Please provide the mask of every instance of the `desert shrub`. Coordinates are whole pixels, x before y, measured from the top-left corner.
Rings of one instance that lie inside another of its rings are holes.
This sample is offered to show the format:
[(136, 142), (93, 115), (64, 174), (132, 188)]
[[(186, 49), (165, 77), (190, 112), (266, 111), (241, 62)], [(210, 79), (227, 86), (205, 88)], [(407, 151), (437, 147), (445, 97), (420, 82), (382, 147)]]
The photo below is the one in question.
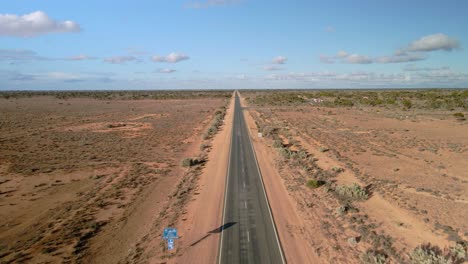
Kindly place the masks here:
[(335, 189), (336, 193), (341, 197), (355, 200), (366, 200), (368, 197), (368, 192), (366, 189), (355, 183), (353, 183), (353, 184), (349, 186), (345, 185), (338, 185)]
[(307, 181), (306, 186), (312, 188), (317, 188), (325, 184), (326, 182), (319, 180), (312, 179)]
[(319, 147), (318, 151), (319, 149), (319, 152), (325, 152), (329, 151), (329, 148), (325, 147)]
[(278, 139), (276, 139), (273, 143), (273, 147), (276, 148), (282, 148), (283, 146), (282, 141)]
[(185, 167), (191, 167), (199, 164), (203, 162), (202, 160), (190, 158), (186, 158), (182, 160), (182, 166)]
[(297, 152), (298, 158), (302, 159), (306, 159), (308, 156), (307, 152), (303, 150), (301, 150)]
[(338, 206), (340, 207), (336, 208), (336, 213), (340, 215), (341, 215), (345, 214), (348, 210), (348, 207), (345, 205), (341, 205), (343, 206)]
[(204, 141), (205, 140), (210, 138), (216, 134), (220, 127), (225, 116), (226, 112), (226, 111), (225, 107), (222, 107), (221, 110), (217, 110), (215, 113), (215, 115), (207, 131), (203, 136)]
[(364, 264), (385, 264), (387, 259), (387, 257), (384, 253), (374, 250), (368, 250), (367, 252), (361, 255), (361, 262)]
[(410, 254), (411, 263), (416, 264), (455, 264), (464, 263), (466, 259), (466, 245), (461, 243), (457, 243), (456, 245), (445, 250), (442, 250), (438, 247), (430, 244), (426, 244), (419, 246), (412, 252)]
[(404, 108), (406, 109), (410, 109), (412, 106), (412, 102), (408, 99), (403, 99), (401, 102)]
[(202, 151), (209, 147), (209, 144), (202, 143), (200, 146), (200, 150)]
[(333, 103), (335, 104), (333, 105), (340, 106), (354, 106), (354, 102), (353, 101), (349, 99), (344, 99), (339, 97), (335, 99)]
[(464, 118), (465, 117), (463, 113), (457, 112), (458, 113), (454, 113), (453, 116), (457, 118)]
[(264, 126), (262, 130), (263, 136), (268, 137), (272, 135), (274, 132), (275, 130), (276, 129), (270, 126)]
[(332, 170), (333, 171), (337, 173), (340, 173), (344, 171), (344, 169), (339, 167), (333, 167)]
[(292, 152), (287, 148), (281, 147), (280, 149), (279, 147), (279, 152), (281, 156), (282, 156), (286, 159), (287, 159), (291, 158)]

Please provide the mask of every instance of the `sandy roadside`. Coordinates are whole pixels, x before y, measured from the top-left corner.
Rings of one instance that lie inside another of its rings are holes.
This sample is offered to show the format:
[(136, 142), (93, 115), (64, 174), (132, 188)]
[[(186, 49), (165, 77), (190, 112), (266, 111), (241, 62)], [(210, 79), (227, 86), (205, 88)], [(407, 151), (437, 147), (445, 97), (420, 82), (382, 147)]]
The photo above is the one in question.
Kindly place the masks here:
[[(305, 226), (295, 209), (296, 207), (288, 194), (282, 179), (274, 167), (273, 160), (268, 158), (271, 151), (260, 140), (257, 135), (258, 132), (255, 123), (248, 110), (244, 110), (244, 114), (250, 134), (262, 175), (266, 191), (279, 236), (286, 259), (288, 263), (321, 263), (319, 256), (315, 254), (315, 250), (302, 233)], [(247, 105), (241, 96), (241, 106)]]
[(214, 138), (212, 142), (212, 148), (208, 156), (208, 162), (198, 182), (198, 188), (195, 193), (196, 195), (189, 203), (186, 210), (179, 227), (180, 237), (178, 242), (179, 254), (169, 263), (215, 263), (218, 254), (219, 234), (219, 228), (222, 224), (222, 217), (226, 175), (228, 164), (233, 121), (234, 100), (232, 100), (225, 116), (225, 123), (222, 129)]

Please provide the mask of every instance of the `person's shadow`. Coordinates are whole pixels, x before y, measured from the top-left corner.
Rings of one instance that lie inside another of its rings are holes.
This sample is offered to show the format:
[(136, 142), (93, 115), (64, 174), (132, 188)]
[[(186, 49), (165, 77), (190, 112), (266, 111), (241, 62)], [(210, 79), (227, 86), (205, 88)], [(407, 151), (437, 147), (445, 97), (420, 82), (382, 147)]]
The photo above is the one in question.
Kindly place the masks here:
[(228, 222), (221, 226), (208, 232), (205, 236), (196, 241), (189, 246), (194, 246), (199, 243), (203, 240), (210, 236), (212, 234), (220, 233), (224, 230), (236, 224), (236, 222)]

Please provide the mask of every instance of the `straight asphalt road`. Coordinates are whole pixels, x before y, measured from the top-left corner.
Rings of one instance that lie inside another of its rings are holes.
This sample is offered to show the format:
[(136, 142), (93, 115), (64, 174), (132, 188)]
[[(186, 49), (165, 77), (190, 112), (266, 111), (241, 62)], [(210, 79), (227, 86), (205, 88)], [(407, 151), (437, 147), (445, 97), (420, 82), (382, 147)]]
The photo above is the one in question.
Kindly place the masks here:
[(285, 263), (280, 243), (277, 234), (260, 173), (241, 107), (239, 98), (236, 92), (235, 100), (234, 119), (228, 171), (224, 206), (222, 231), (218, 257), (219, 263)]

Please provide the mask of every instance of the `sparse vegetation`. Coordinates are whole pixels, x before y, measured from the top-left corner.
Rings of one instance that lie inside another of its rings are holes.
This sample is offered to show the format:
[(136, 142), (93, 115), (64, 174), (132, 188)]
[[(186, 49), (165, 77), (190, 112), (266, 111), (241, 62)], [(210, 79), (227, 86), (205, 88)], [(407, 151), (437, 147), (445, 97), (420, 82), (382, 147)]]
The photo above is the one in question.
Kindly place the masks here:
[(368, 250), (367, 252), (361, 255), (361, 260), (363, 264), (385, 264), (387, 259), (387, 256), (383, 253), (378, 251), (372, 250)]
[(225, 116), (226, 112), (226, 107), (222, 107), (222, 109), (216, 111), (213, 119), (210, 125), (210, 126), (206, 132), (203, 136), (204, 141), (205, 140), (208, 139), (212, 137), (217, 133), (221, 126)]
[(282, 141), (278, 139), (276, 139), (275, 141), (274, 139), (273, 146), (275, 148), (282, 148), (284, 147)]
[(214, 90), (196, 91), (172, 91), (168, 90), (150, 91), (131, 91), (133, 90), (109, 91), (97, 90), (95, 91), (4, 91), (0, 92), (0, 98), (9, 99), (28, 98), (36, 96), (50, 96), (59, 99), (84, 98), (91, 98), (101, 100), (137, 100), (150, 99), (157, 100), (180, 99), (224, 98), (230, 98), (232, 94), (232, 91), (218, 91)]
[(407, 100), (406, 98), (401, 101), (401, 102), (404, 108), (406, 109), (410, 109), (412, 107), (412, 103), (408, 98)]
[(456, 245), (448, 249), (442, 250), (438, 247), (430, 244), (425, 244), (418, 247), (410, 254), (411, 263), (416, 264), (460, 264), (465, 262), (466, 258), (466, 245), (460, 244), (462, 243), (457, 243)]
[[(402, 162), (397, 150), (403, 146), (415, 147), (420, 151), (436, 152), (446, 148), (423, 137), (418, 141), (421, 134), (416, 130), (421, 122), (427, 125), (427, 120), (461, 120), (465, 118), (468, 99), (468, 90), (425, 90), (392, 90), (353, 91), (349, 90), (311, 91), (302, 90), (294, 91), (255, 92), (249, 93), (249, 103), (262, 106), (251, 111), (260, 132), (266, 125), (270, 128), (269, 142), (278, 152), (282, 158), (276, 160), (276, 165), (286, 183), (289, 193), (299, 201), (321, 197), (320, 202), (304, 202), (304, 208), (312, 208), (324, 218), (329, 218), (327, 222), (335, 228), (323, 228), (327, 234), (341, 242), (329, 246), (344, 249), (342, 242), (355, 246), (357, 241), (340, 233), (342, 222), (349, 225), (343, 229), (358, 233), (358, 241), (363, 241), (355, 249), (360, 250), (364, 246), (371, 248), (361, 258), (362, 263), (411, 263), (410, 250), (401, 243), (402, 234), (392, 232), (385, 226), (397, 224), (397, 228), (413, 229), (403, 218), (393, 223), (385, 213), (378, 217), (367, 208), (376, 204), (361, 204), (357, 202), (369, 199), (371, 192), (382, 195), (385, 200), (388, 194), (399, 188), (399, 179), (387, 178), (388, 174), (406, 172), (407, 164), (403, 163), (389, 169), (390, 173), (384, 171), (385, 178), (359, 166), (369, 157), (377, 156), (383, 160), (396, 158), (397, 162)], [(410, 198), (397, 197), (399, 210), (412, 209), (428, 216), (423, 220), (430, 219), (437, 224), (437, 220), (430, 210), (422, 210), (410, 204)], [(448, 220), (453, 228), (442, 227), (451, 241), (460, 241), (463, 236), (459, 225)], [(269, 101), (275, 92), (285, 97), (302, 97), (303, 102), (284, 100), (280, 102)], [(447, 148), (460, 153), (461, 141), (447, 143)], [(347, 180), (354, 175), (356, 184), (340, 185), (335, 181)], [(456, 199), (438, 191), (429, 194), (439, 197), (445, 197), (449, 200)], [(412, 122), (411, 129), (397, 125), (402, 120)], [(321, 160), (314, 158), (313, 153), (328, 151), (325, 158), (317, 154)], [(319, 180), (324, 182), (323, 187), (314, 191), (304, 192), (304, 190), (317, 188)], [(457, 250), (451, 250), (464, 256), (464, 248), (459, 246)], [(391, 130), (381, 129), (377, 126), (384, 122)], [(445, 168), (446, 164), (441, 158), (437, 168)], [(451, 124), (443, 129), (450, 129), (463, 124)], [(374, 166), (380, 166), (375, 162), (369, 162)], [(322, 167), (322, 163), (327, 163), (326, 168)], [(296, 188), (300, 184), (306, 188)], [(339, 174), (346, 170), (346, 175)], [(373, 145), (380, 140), (379, 145)], [(377, 201), (377, 204), (386, 205)]]
[(249, 103), (261, 106), (268, 105), (277, 106), (288, 105), (317, 104), (312, 99), (319, 99), (323, 101), (319, 105), (331, 107), (352, 107), (360, 106), (383, 107), (396, 107), (400, 105), (405, 109), (445, 109), (449, 110), (454, 109), (468, 109), (468, 94), (467, 90), (429, 89), (423, 90), (358, 90), (345, 91), (341, 90), (317, 91), (277, 91), (274, 93), (256, 92), (255, 95), (248, 98)]

